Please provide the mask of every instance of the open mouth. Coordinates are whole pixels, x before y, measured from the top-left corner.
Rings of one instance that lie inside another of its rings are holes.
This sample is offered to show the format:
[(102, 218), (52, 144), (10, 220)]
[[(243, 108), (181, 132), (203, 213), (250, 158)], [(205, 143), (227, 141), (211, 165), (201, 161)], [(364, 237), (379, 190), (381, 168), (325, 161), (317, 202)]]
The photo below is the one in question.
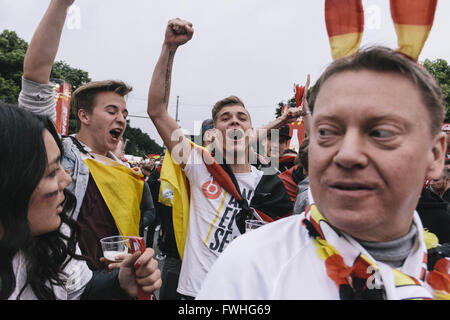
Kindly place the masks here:
[(239, 130), (235, 129), (231, 130), (230, 130), (227, 132), (228, 138), (235, 140), (240, 140), (243, 136), (243, 132)]
[(122, 131), (121, 129), (113, 129), (109, 131), (110, 135), (115, 139), (119, 139), (121, 135)]

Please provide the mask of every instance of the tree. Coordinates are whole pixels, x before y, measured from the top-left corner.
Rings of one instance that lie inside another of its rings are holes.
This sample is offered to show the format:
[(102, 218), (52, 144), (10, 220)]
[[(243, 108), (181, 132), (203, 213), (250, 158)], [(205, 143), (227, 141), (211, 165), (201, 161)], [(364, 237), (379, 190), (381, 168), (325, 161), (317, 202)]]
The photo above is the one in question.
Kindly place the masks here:
[[(445, 105), (446, 114), (445, 115), (445, 123), (450, 123), (450, 67), (448, 63), (445, 59), (438, 59), (433, 60), (425, 59), (423, 63), (424, 68), (435, 78), (438, 83), (440, 87), (442, 92)], [(277, 118), (281, 116), (281, 109), (285, 103), (280, 102), (275, 112)], [(295, 106), (295, 100), (293, 96), (292, 98), (288, 100), (288, 106), (290, 107)], [(308, 97), (310, 96), (313, 86), (308, 89)]]
[(164, 148), (159, 145), (139, 128), (132, 128), (129, 124), (129, 120), (127, 120), (127, 127), (123, 136), (126, 143), (125, 148), (125, 153), (143, 157), (150, 153), (161, 154)]
[(21, 88), (21, 80), (23, 67), (23, 63), (28, 44), (13, 31), (4, 30), (0, 35), (0, 100), (9, 103), (17, 103), (17, 99)]
[(450, 67), (447, 61), (443, 59), (437, 59), (432, 61), (426, 58), (422, 65), (431, 73), (438, 83), (442, 91), (446, 110), (445, 122), (448, 123), (450, 122), (450, 114), (449, 110), (450, 106)]
[(51, 79), (62, 79), (71, 84), (72, 88), (72, 91), (75, 91), (79, 87), (91, 81), (88, 72), (72, 67), (63, 61), (58, 61), (53, 64), (51, 75)]
[[(9, 103), (17, 103), (21, 87), (21, 80), (23, 73), (23, 62), (28, 46), (27, 42), (20, 38), (14, 31), (4, 30), (0, 35), (0, 100)], [(132, 128), (127, 121), (127, 128), (124, 135), (124, 139), (128, 139), (126, 150), (128, 154), (144, 156), (149, 153), (161, 153), (164, 149), (159, 145), (145, 133), (138, 129)], [(63, 80), (71, 84), (72, 88), (72, 92), (82, 85), (91, 81), (88, 72), (72, 67), (64, 61), (56, 61), (53, 66), (50, 77), (52, 82), (58, 82)], [(75, 110), (71, 107), (69, 122), (69, 133), (76, 133), (76, 115)]]
[(283, 106), (287, 104), (288, 108), (295, 107), (296, 105), (295, 101), (295, 97), (291, 97), (293, 98), (289, 99), (287, 103), (281, 102), (278, 103), (278, 107), (276, 108), (275, 113), (276, 118), (281, 117), (281, 114)]

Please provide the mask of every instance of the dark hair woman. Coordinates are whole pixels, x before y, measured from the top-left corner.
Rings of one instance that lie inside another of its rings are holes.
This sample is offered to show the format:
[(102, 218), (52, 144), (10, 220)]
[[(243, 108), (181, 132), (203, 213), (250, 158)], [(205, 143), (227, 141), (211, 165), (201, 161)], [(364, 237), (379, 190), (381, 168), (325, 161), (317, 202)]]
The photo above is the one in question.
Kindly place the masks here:
[[(0, 277), (1, 281), (0, 298), (30, 298), (47, 299), (64, 298), (55, 294), (54, 286), (66, 287), (67, 277), (63, 271), (71, 259), (82, 260), (75, 252), (78, 231), (75, 224), (68, 216), (75, 203), (75, 197), (63, 189), (72, 181), (60, 166), (60, 158), (62, 146), (53, 124), (47, 119), (40, 119), (26, 112), (11, 106), (1, 106), (0, 111), (0, 176), (0, 226)], [(62, 221), (66, 225), (69, 232), (65, 235), (60, 227)], [(87, 274), (87, 282), (92, 275)]]
[(123, 298), (137, 295), (136, 279), (145, 291), (150, 292), (158, 288), (160, 273), (151, 261), (151, 252), (137, 253), (130, 255), (111, 273), (90, 271), (77, 246), (78, 234), (78, 224), (69, 216), (75, 205), (75, 197), (65, 189), (72, 181), (61, 165), (62, 143), (51, 121), (46, 118), (40, 118), (14, 106), (0, 104), (0, 294), (0, 299), (42, 299)]

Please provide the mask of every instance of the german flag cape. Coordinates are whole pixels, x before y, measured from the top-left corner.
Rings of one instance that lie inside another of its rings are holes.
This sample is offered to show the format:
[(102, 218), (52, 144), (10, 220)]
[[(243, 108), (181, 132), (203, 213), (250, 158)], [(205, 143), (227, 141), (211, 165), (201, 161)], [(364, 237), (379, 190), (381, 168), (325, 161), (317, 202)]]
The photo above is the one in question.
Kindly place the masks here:
[[(255, 190), (254, 195), (249, 204), (246, 199), (242, 197), (237, 181), (230, 167), (226, 163), (222, 164), (218, 164), (208, 151), (202, 149), (204, 161), (205, 159), (208, 170), (219, 184), (223, 188), (233, 196), (241, 204), (242, 210), (236, 215), (236, 223), (241, 233), (245, 233), (245, 220), (254, 216), (253, 209), (265, 221), (271, 222), (280, 218), (290, 215), (293, 209), (293, 204), (281, 179), (276, 175), (263, 175)], [(207, 163), (211, 163), (209, 166)]]
[[(293, 205), (281, 180), (275, 175), (264, 175), (255, 190), (254, 195), (249, 205), (241, 195), (237, 181), (229, 166), (225, 164), (219, 164), (210, 153), (208, 150), (189, 141), (194, 148), (202, 152), (204, 163), (214, 179), (224, 189), (234, 197), (242, 205), (242, 209), (236, 218), (236, 222), (241, 233), (245, 233), (245, 220), (248, 216), (253, 215), (253, 208), (263, 220), (270, 222), (288, 215), (292, 213)], [(163, 164), (161, 172), (161, 189), (165, 189), (166, 194), (170, 194), (170, 190), (173, 190), (173, 197), (172, 208), (174, 232), (178, 250), (182, 260), (184, 249), (189, 220), (189, 183), (180, 165), (174, 162), (169, 152), (167, 152)], [(167, 199), (160, 199), (165, 191), (161, 191), (159, 201), (167, 203)], [(163, 182), (167, 183), (163, 188)]]
[[(302, 223), (307, 229), (316, 247), (316, 253), (323, 260), (328, 277), (336, 283), (341, 300), (370, 300), (393, 299), (397, 300), (440, 299), (450, 300), (450, 262), (444, 250), (439, 249), (437, 236), (423, 229), (418, 214), (414, 213), (413, 222), (419, 231), (415, 244), (415, 247), (404, 262), (402, 267), (392, 268), (386, 264), (377, 263), (360, 245), (355, 239), (334, 228), (321, 214), (311, 198), (310, 199), (311, 205), (307, 207)], [(354, 265), (348, 265), (344, 262), (352, 261)]]
[(159, 201), (165, 205), (172, 207), (172, 211), (174, 234), (176, 241), (178, 251), (181, 259), (183, 259), (184, 247), (187, 234), (189, 219), (189, 182), (180, 165), (173, 160), (169, 151), (167, 150), (164, 159), (160, 174), (161, 184), (160, 186)]
[[(398, 51), (408, 56), (415, 61), (417, 61), (430, 31), (433, 23), (437, 0), (390, 0), (390, 6), (391, 16), (394, 23), (398, 41)], [(359, 50), (360, 45), (364, 29), (364, 12), (361, 0), (325, 0), (325, 19), (333, 60), (352, 55)]]
[(119, 232), (124, 236), (139, 236), (140, 211), (140, 207), (143, 191), (144, 177), (141, 173), (127, 167), (111, 159), (96, 154), (95, 159), (87, 159), (83, 160), (88, 167), (91, 174), (105, 202), (113, 217)]

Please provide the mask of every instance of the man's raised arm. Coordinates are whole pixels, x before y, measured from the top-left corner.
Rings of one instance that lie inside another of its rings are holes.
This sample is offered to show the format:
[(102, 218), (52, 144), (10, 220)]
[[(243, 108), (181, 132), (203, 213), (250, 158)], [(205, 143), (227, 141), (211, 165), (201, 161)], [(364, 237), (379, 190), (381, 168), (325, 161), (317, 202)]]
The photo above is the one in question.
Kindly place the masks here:
[(148, 97), (148, 107), (147, 111), (157, 130), (168, 149), (171, 153), (173, 159), (182, 164), (186, 163), (190, 152), (180, 152), (180, 150), (191, 150), (184, 138), (182, 131), (175, 120), (169, 114), (167, 110), (170, 93), (171, 77), (174, 56), (178, 47), (189, 41), (192, 37), (194, 31), (190, 22), (177, 18), (169, 21), (166, 29), (165, 38), (162, 48), (161, 54), (156, 65), (151, 82)]
[(53, 63), (56, 56), (62, 31), (66, 17), (68, 8), (69, 8), (75, 0), (52, 0), (46, 12), (34, 34), (25, 56), (24, 63), (24, 78), (33, 81), (37, 83), (46, 84), (49, 82), (50, 75)]
[(53, 87), (49, 82), (50, 75), (59, 44), (61, 35), (68, 9), (75, 0), (52, 0), (34, 34), (25, 56), (23, 70), (22, 87), (18, 101), (19, 107), (27, 110), (33, 113), (50, 117), (54, 123), (56, 120), (56, 104)]

